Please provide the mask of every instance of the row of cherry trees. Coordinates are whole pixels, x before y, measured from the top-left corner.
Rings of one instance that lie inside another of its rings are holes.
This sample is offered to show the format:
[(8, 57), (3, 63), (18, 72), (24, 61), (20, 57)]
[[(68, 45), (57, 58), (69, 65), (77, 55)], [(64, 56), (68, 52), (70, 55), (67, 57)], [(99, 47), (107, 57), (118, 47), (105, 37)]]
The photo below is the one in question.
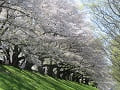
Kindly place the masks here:
[(82, 83), (89, 84), (94, 81), (94, 85), (97, 86), (97, 84), (101, 79), (104, 80), (104, 78), (101, 78), (103, 74), (102, 72), (104, 69), (106, 65), (104, 61), (104, 55), (102, 47), (102, 43), (97, 39), (94, 38), (91, 30), (91, 26), (89, 22), (85, 20), (86, 16), (86, 13), (82, 13), (68, 0), (49, 0), (51, 1), (45, 0), (2, 0), (4, 1), (0, 1), (0, 6), (1, 10), (0, 15), (0, 45), (1, 59), (1, 63), (10, 65), (23, 69), (31, 70), (31, 66), (32, 67), (37, 71), (38, 71), (42, 74), (47, 74), (50, 76), (67, 80), (70, 80)]

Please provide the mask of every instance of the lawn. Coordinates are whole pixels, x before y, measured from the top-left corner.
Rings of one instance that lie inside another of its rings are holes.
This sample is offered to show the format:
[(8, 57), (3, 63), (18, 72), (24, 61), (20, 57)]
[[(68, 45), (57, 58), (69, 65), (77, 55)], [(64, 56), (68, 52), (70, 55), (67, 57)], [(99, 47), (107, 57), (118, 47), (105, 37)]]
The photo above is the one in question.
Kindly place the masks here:
[(0, 90), (99, 90), (95, 88), (93, 88), (93, 87), (82, 84), (79, 84), (74, 82), (68, 81), (57, 79), (52, 78), (48, 76), (44, 76), (38, 73), (34, 72), (30, 72), (26, 70), (22, 70), (12, 67), (13, 66), (0, 65)]

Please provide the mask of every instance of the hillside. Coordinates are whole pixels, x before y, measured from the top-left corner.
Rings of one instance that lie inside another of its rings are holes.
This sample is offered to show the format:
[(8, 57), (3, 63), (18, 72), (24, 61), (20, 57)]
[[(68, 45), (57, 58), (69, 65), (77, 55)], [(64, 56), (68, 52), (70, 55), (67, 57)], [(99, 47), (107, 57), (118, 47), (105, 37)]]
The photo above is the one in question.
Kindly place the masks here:
[(11, 66), (7, 66), (3, 65), (1, 66), (0, 67), (0, 90), (97, 90), (97, 89), (90, 86), (85, 85), (81, 84), (79, 84), (69, 81), (62, 80), (56, 79), (54, 79), (48, 76), (44, 76), (38, 73), (26, 71), (27, 70), (20, 70)]

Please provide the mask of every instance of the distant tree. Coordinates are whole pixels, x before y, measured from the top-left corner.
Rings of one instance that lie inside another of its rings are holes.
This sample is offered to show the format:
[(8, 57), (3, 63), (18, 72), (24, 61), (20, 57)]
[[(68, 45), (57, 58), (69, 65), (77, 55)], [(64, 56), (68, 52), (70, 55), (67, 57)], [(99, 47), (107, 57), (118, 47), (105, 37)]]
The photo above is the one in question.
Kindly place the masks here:
[[(119, 68), (120, 60), (120, 54), (119, 43), (116, 41), (112, 41), (110, 46), (111, 54), (111, 60), (113, 65), (112, 66), (112, 74), (115, 79), (119, 82), (120, 82), (120, 76), (119, 78), (120, 72), (119, 73), (120, 66)], [(118, 35), (116, 38), (119, 38), (120, 39)]]
[(92, 11), (94, 11), (91, 13), (95, 13), (93, 15), (94, 20), (93, 20), (97, 25), (100, 31), (99, 32), (101, 31), (103, 36), (105, 37), (101, 37), (104, 39), (105, 50), (107, 55), (107, 57), (112, 63), (112, 70), (114, 78), (119, 82), (120, 82), (119, 80), (120, 76), (119, 73), (120, 75), (118, 68), (119, 70), (119, 60), (120, 54), (119, 56), (120, 44), (120, 36), (119, 38), (120, 34), (120, 1), (118, 0), (108, 0), (104, 1), (103, 0), (99, 1), (101, 2), (97, 1), (97, 4), (92, 7)]

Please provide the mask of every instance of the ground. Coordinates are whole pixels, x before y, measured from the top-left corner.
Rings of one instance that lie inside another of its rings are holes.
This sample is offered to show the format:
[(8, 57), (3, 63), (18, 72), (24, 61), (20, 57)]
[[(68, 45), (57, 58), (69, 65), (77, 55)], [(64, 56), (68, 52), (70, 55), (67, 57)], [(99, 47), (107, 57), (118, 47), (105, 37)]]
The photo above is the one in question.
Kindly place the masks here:
[(98, 89), (91, 87), (93, 86), (88, 86), (83, 84), (79, 84), (74, 82), (68, 81), (57, 79), (52, 78), (48, 76), (44, 76), (40, 74), (35, 72), (31, 72), (26, 70), (22, 70), (12, 67), (13, 66), (0, 65), (0, 90), (98, 90)]

